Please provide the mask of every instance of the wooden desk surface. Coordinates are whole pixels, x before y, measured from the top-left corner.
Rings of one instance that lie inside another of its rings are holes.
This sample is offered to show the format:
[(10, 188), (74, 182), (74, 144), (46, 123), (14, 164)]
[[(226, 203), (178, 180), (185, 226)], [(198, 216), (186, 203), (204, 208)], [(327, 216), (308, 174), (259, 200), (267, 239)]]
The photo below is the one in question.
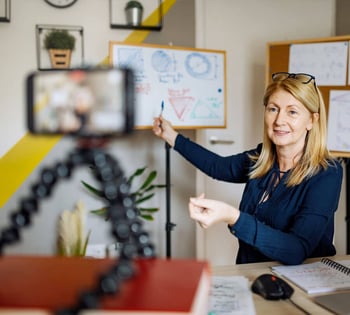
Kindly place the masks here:
[[(212, 266), (212, 271), (213, 275), (219, 276), (242, 275), (247, 277), (251, 283), (255, 278), (264, 273), (271, 273), (271, 266), (279, 265), (279, 263), (271, 262), (266, 263), (260, 263), (224, 266)], [(253, 299), (256, 311), (256, 315), (295, 315), (304, 314), (301, 310), (297, 309), (294, 305), (287, 300), (272, 301), (266, 300), (260, 296), (253, 293)], [(313, 295), (309, 295), (289, 281), (288, 282), (295, 290), (295, 291), (291, 298), (293, 301), (304, 309), (310, 314), (325, 315), (333, 314), (317, 304), (313, 302)], [(345, 260), (350, 258), (350, 255), (337, 255), (330, 258), (334, 260)], [(321, 260), (318, 258), (316, 259), (310, 259), (304, 262), (307, 263)]]

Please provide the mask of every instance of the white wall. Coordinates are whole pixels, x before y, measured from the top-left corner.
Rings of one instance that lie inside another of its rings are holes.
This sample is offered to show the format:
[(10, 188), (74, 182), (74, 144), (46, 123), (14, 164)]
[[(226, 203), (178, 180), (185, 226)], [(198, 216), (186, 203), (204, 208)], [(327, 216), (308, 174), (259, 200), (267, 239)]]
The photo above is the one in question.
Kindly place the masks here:
[[(36, 48), (35, 25), (39, 24), (84, 26), (85, 63), (89, 65), (98, 65), (108, 54), (108, 41), (122, 41), (130, 34), (130, 30), (109, 29), (109, 0), (79, 0), (72, 7), (64, 9), (55, 9), (42, 0), (12, 0), (11, 23), (0, 23), (1, 56), (0, 61), (0, 132), (1, 136), (0, 147), (0, 156), (4, 155), (26, 133), (25, 122), (25, 109), (24, 80), (27, 73), (37, 68), (36, 59)], [(84, 199), (90, 209), (97, 202), (87, 198), (87, 194), (81, 189), (80, 179), (90, 180), (88, 170), (82, 169), (74, 172), (71, 180), (57, 184), (53, 196), (42, 204), (40, 214), (35, 217), (32, 227), (24, 231), (22, 240), (18, 245), (9, 247), (8, 252), (47, 254), (53, 252), (56, 233), (56, 218), (63, 209), (71, 209), (78, 199)], [(187, 217), (187, 197), (194, 195), (195, 183), (195, 170), (172, 152), (171, 157), (172, 221), (177, 225), (172, 234), (172, 257), (195, 257), (194, 223)], [(164, 143), (153, 135), (151, 130), (141, 130), (129, 137), (115, 141), (109, 150), (120, 162), (126, 174), (130, 174), (138, 167), (147, 166), (158, 171), (158, 183), (165, 183), (165, 154)], [(68, 152), (74, 145), (71, 140), (66, 139), (59, 142), (43, 161), (38, 170), (34, 171), (0, 211), (0, 228), (7, 225), (9, 212), (18, 207), (19, 199), (27, 196), (31, 185), (38, 180), (38, 172), (44, 166), (52, 166), (54, 162), (64, 159)], [(161, 211), (155, 215), (156, 221), (145, 224), (155, 244), (159, 256), (165, 256), (165, 193), (163, 189), (148, 206), (160, 206)], [(105, 242), (109, 231), (109, 225), (95, 217), (88, 216), (88, 227), (92, 227), (91, 243)], [(165, 17), (164, 26), (161, 33), (152, 34), (153, 42), (159, 44), (158, 37), (162, 36), (162, 41), (179, 43), (178, 37), (184, 32), (181, 27), (172, 27)], [(176, 2), (174, 12), (182, 11), (181, 6), (188, 6), (184, 0)], [(194, 131), (186, 131), (187, 135), (192, 136)], [(1, 178), (2, 181), (10, 181), (12, 178)], [(190, 16), (185, 19), (191, 21)], [(186, 239), (185, 246), (182, 239)], [(21, 164), (15, 167), (22, 168)], [(171, 8), (168, 14), (172, 14)]]
[[(262, 100), (265, 83), (266, 59), (266, 48), (267, 42), (334, 36), (335, 24), (335, 0), (246, 0), (242, 1), (222, 0), (196, 0), (196, 43), (198, 47), (222, 49), (227, 51), (227, 71), (228, 111), (227, 128), (223, 130), (205, 130), (197, 133), (197, 140), (204, 145), (220, 154), (227, 155), (251, 148), (262, 140), (262, 123), (263, 111)], [(223, 264), (232, 263), (235, 259), (234, 246), (235, 238), (228, 232), (226, 227), (222, 225), (204, 231), (197, 227), (197, 241), (198, 257), (208, 259), (214, 264)], [(242, 185), (230, 185), (212, 180), (197, 172), (197, 193), (205, 192), (208, 197), (219, 199), (238, 206), (242, 191)], [(336, 245), (340, 254), (345, 252), (345, 201), (343, 188), (342, 197), (337, 215)], [(235, 142), (231, 145), (211, 145), (209, 139), (212, 135), (220, 139), (229, 139)]]
[(73, 7), (66, 9), (55, 9), (42, 0), (11, 0), (11, 23), (0, 23), (0, 36), (2, 40), (1, 59), (1, 76), (0, 80), (1, 92), (1, 130), (6, 131), (6, 137), (2, 137), (0, 148), (0, 155), (2, 155), (25, 133), (24, 100), (23, 90), (24, 74), (36, 69), (36, 47), (35, 24), (72, 25), (79, 25), (84, 26), (85, 38), (85, 59), (86, 63), (94, 65), (98, 63), (108, 55), (108, 40), (123, 40), (129, 32), (114, 31), (109, 29), (108, 12), (108, 5), (95, 0), (89, 1), (78, 1)]
[[(235, 145), (231, 148), (213, 148), (220, 153), (234, 153), (256, 144), (260, 139), (262, 126), (260, 117), (262, 113), (261, 98), (263, 94), (265, 75), (266, 42), (304, 38), (334, 36), (334, 16), (335, 0), (195, 0), (196, 6), (197, 47), (227, 50), (228, 114), (228, 128), (224, 130), (210, 130), (198, 132), (198, 139), (207, 146), (209, 143), (208, 138), (212, 134), (234, 137)], [(0, 23), (0, 37), (2, 41), (0, 57), (0, 156), (6, 153), (25, 133), (25, 119), (23, 86), (25, 74), (36, 67), (35, 24), (80, 25), (84, 27), (85, 57), (86, 62), (95, 65), (108, 55), (108, 41), (123, 41), (130, 31), (109, 28), (108, 0), (79, 0), (72, 8), (61, 10), (52, 8), (42, 0), (11, 0), (12, 6), (11, 23)], [(195, 194), (195, 170), (172, 151), (171, 157), (172, 177), (172, 221), (178, 225), (172, 233), (173, 257), (195, 257), (195, 225), (188, 219), (187, 206), (188, 197)], [(78, 170), (72, 181), (59, 184), (53, 198), (43, 204), (43, 212), (36, 217), (33, 227), (24, 232), (22, 242), (9, 250), (15, 252), (46, 253), (51, 251), (54, 243), (55, 218), (62, 209), (72, 206), (75, 200), (86, 195), (78, 188), (80, 179), (88, 178), (88, 174), (83, 170)], [(131, 138), (119, 140), (111, 149), (128, 173), (136, 167), (146, 165), (159, 171), (159, 182), (163, 181), (165, 174), (165, 157), (164, 144), (147, 131), (137, 131)], [(154, 222), (147, 224), (161, 256), (165, 256), (165, 194), (160, 192), (155, 201), (162, 209)], [(159, 34), (155, 33), (150, 34), (151, 42), (180, 44), (182, 34), (187, 33), (182, 31), (179, 39), (163, 36), (167, 29), (167, 23), (171, 20), (173, 32), (178, 29), (180, 33), (183, 24), (188, 28), (188, 22), (182, 24), (182, 19), (192, 18), (174, 8), (177, 15), (168, 19), (165, 15), (163, 31)], [(0, 227), (6, 225), (8, 212), (16, 208), (19, 199), (28, 193), (29, 186), (24, 184), (0, 211)], [(52, 161), (63, 158), (72, 145), (69, 140), (64, 140), (43, 160), (43, 165), (51, 165)], [(213, 194), (219, 193), (223, 186), (215, 181), (215, 189), (211, 181), (198, 174), (197, 189), (199, 193), (204, 189)], [(239, 203), (240, 189), (230, 185), (231, 192), (226, 197), (229, 202)], [(28, 179), (27, 185), (38, 178), (35, 171)], [(94, 241), (98, 242), (106, 236), (96, 235)], [(193, 131), (185, 131), (186, 136), (194, 137)], [(189, 0), (178, 0), (176, 4), (182, 4), (190, 2)], [(67, 190), (74, 190), (74, 196), (67, 196)], [(203, 244), (199, 242), (199, 252), (203, 255)], [(106, 228), (104, 223), (100, 228), (94, 228), (94, 232)], [(213, 245), (217, 247), (221, 240), (217, 238)], [(203, 236), (202, 231), (197, 231), (200, 241)], [(97, 224), (94, 219), (89, 219), (92, 226)], [(341, 225), (343, 221), (341, 212), (338, 216)], [(343, 234), (339, 233), (339, 243), (343, 240)], [(340, 206), (344, 210), (344, 195)]]

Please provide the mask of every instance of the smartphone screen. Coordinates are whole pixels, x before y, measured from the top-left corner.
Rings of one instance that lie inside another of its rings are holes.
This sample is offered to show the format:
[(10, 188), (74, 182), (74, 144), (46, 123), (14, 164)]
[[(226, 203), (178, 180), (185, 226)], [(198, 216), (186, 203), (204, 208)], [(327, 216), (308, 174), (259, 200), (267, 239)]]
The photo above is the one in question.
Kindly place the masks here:
[(27, 114), (29, 131), (35, 134), (66, 134), (82, 136), (115, 136), (131, 132), (134, 126), (134, 85), (132, 72), (128, 69), (106, 68), (94, 69), (76, 69), (34, 72), (27, 77)]

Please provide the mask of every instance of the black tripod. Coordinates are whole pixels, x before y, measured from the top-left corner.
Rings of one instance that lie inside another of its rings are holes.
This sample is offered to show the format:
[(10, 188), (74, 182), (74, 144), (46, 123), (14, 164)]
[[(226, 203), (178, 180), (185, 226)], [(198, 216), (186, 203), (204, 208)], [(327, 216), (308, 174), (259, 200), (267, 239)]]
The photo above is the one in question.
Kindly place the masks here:
[(106, 202), (107, 213), (111, 223), (111, 233), (121, 245), (119, 256), (111, 269), (98, 277), (98, 283), (94, 289), (80, 294), (76, 305), (58, 310), (54, 314), (65, 315), (77, 315), (81, 309), (94, 309), (99, 307), (99, 299), (106, 294), (117, 293), (123, 281), (133, 276), (134, 272), (132, 261), (137, 255), (147, 258), (155, 257), (155, 250), (149, 239), (148, 233), (143, 230), (142, 222), (138, 217), (134, 201), (130, 196), (129, 187), (117, 160), (100, 148), (79, 148), (70, 153), (65, 161), (56, 163), (52, 168), (43, 168), (39, 180), (31, 188), (31, 192), (28, 196), (21, 199), (19, 209), (11, 213), (9, 226), (0, 231), (0, 256), (2, 255), (5, 247), (19, 241), (21, 229), (31, 225), (31, 217), (38, 212), (40, 200), (50, 197), (56, 182), (60, 179), (69, 179), (73, 170), (78, 166), (86, 164), (95, 167), (94, 175), (101, 185), (101, 189)]
[(172, 223), (171, 220), (171, 179), (170, 158), (170, 152), (171, 146), (167, 143), (165, 143), (166, 157), (166, 223), (165, 227), (166, 233), (166, 256), (167, 258), (171, 258), (171, 232), (176, 225), (176, 224)]

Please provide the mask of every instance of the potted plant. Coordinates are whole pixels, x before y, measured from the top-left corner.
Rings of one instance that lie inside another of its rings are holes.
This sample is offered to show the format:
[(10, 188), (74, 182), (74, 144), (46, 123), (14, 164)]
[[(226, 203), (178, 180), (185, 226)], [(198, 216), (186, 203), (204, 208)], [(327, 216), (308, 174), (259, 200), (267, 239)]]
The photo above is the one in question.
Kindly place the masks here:
[(64, 210), (61, 214), (59, 218), (58, 225), (58, 232), (56, 248), (56, 253), (60, 256), (85, 256), (88, 243), (91, 232), (85, 233), (85, 223), (86, 211), (83, 203), (79, 201), (73, 211), (68, 210)]
[(126, 4), (125, 9), (127, 24), (131, 25), (136, 26), (140, 25), (142, 21), (143, 9), (143, 8), (142, 4), (138, 1), (128, 1)]
[[(83, 203), (79, 201), (73, 211), (67, 210), (63, 211), (59, 218), (58, 225), (58, 232), (56, 248), (57, 254), (61, 256), (85, 256), (90, 238), (91, 230), (86, 233), (85, 230), (86, 211)], [(144, 202), (153, 198), (155, 189), (160, 188), (165, 188), (167, 185), (159, 185), (153, 183), (158, 173), (154, 170), (148, 174), (146, 178), (139, 187), (129, 194), (134, 198), (136, 207), (138, 214), (142, 219), (150, 221), (154, 220), (153, 215), (155, 212), (159, 211), (159, 207), (141, 207), (140, 205)], [(104, 199), (102, 191), (83, 181), (81, 181), (84, 187), (97, 198)], [(139, 177), (145, 173), (147, 167), (139, 168), (131, 175), (126, 179), (131, 188), (131, 186), (135, 178)], [(90, 210), (91, 213), (101, 216), (106, 220), (108, 220), (106, 207), (94, 210)], [(108, 256), (111, 249), (106, 245), (106, 255)], [(118, 245), (117, 242), (114, 246), (114, 250), (118, 250)], [(94, 167), (90, 169), (94, 172)]]
[[(155, 193), (155, 189), (160, 188), (164, 188), (167, 186), (163, 184), (154, 184), (154, 180), (156, 179), (157, 175), (157, 171), (153, 170), (148, 175), (146, 178), (137, 189), (131, 191), (130, 195), (134, 198), (136, 207), (138, 214), (142, 219), (150, 221), (154, 220), (153, 214), (158, 211), (159, 211), (159, 207), (141, 207), (140, 205), (154, 197)], [(148, 167), (143, 167), (135, 170), (133, 174), (127, 178), (127, 182), (131, 188), (135, 178), (139, 177), (143, 175), (147, 168)], [(103, 199), (103, 193), (101, 190), (97, 189), (84, 181), (81, 181), (84, 187), (95, 196), (99, 198)], [(107, 213), (107, 208), (103, 207), (95, 210), (91, 210), (91, 213), (101, 216), (108, 220)]]
[(53, 29), (46, 34), (44, 38), (44, 47), (49, 51), (51, 64), (53, 68), (69, 68), (70, 64), (72, 50), (74, 50), (76, 41), (75, 37), (66, 30)]

